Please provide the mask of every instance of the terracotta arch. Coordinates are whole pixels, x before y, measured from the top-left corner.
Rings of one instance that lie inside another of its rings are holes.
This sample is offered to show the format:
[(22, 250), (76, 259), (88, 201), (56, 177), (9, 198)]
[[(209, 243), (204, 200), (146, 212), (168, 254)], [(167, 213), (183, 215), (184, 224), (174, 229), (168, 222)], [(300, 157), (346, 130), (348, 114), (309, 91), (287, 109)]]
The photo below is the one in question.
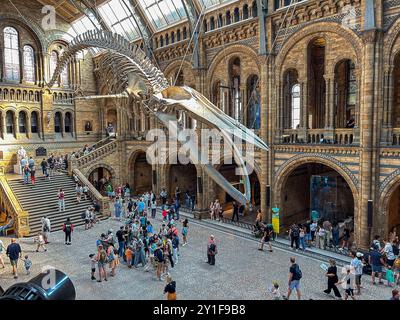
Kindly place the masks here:
[(255, 63), (256, 62), (258, 69), (259, 74), (261, 70), (257, 52), (251, 48), (243, 45), (232, 45), (220, 51), (214, 58), (209, 66), (207, 76), (208, 83), (210, 83), (214, 76), (214, 73), (216, 68), (221, 62), (226, 57), (232, 54), (236, 54), (240, 57), (242, 55), (248, 55), (254, 58)]
[(362, 49), (362, 44), (361, 40), (354, 32), (347, 29), (336, 23), (332, 22), (317, 22), (302, 28), (289, 37), (286, 42), (282, 47), (279, 52), (275, 64), (279, 75), (284, 63), (286, 57), (292, 48), (302, 39), (309, 36), (315, 35), (315, 37), (320, 36), (323, 32), (330, 33), (334, 33), (346, 39), (351, 46), (352, 46), (355, 53), (355, 60), (356, 65), (360, 65)]
[(396, 19), (387, 32), (385, 37), (384, 44), (383, 49), (384, 47), (384, 54), (385, 64), (388, 65), (394, 65), (394, 61), (396, 56), (399, 52), (400, 48), (396, 50), (395, 51), (394, 46), (399, 37), (400, 33), (400, 20)]
[(85, 176), (86, 176), (87, 179), (91, 173), (95, 170), (99, 168), (104, 168), (108, 170), (111, 174), (113, 180), (116, 180), (117, 178), (116, 171), (110, 166), (104, 163), (99, 163), (89, 167), (85, 170), (86, 172)]
[(334, 158), (330, 157), (321, 156), (317, 154), (305, 154), (296, 156), (290, 159), (278, 169), (275, 175), (275, 183), (273, 191), (273, 203), (281, 207), (282, 205), (282, 198), (283, 190), (288, 178), (295, 169), (302, 165), (307, 164), (315, 163), (324, 165), (336, 171), (346, 182), (352, 193), (354, 210), (354, 227), (355, 243), (361, 243), (362, 236), (361, 223), (360, 224), (361, 215), (359, 215), (359, 208), (358, 206), (359, 202), (358, 181), (350, 171), (350, 170)]
[(182, 64), (182, 71), (185, 67), (186, 68), (192, 69), (192, 66), (189, 61), (183, 60), (183, 62), (180, 60), (177, 61), (175, 61), (166, 66), (166, 67), (163, 71), (163, 72), (167, 79), (169, 75), (169, 74), (177, 69), (179, 69), (181, 66)]
[(379, 198), (378, 217), (381, 221), (380, 225), (382, 225), (384, 234), (388, 234), (389, 230), (388, 231), (389, 209), (390, 201), (393, 194), (400, 185), (400, 169), (397, 169), (386, 178), (381, 184), (379, 189), (380, 193)]

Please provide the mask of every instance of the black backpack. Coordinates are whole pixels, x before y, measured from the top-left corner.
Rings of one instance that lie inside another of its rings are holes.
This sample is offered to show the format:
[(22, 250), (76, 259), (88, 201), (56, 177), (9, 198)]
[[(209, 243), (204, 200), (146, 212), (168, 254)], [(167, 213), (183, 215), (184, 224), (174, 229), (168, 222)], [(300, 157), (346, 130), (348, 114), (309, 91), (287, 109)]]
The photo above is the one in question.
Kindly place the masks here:
[(299, 237), (299, 229), (297, 227), (293, 227), (295, 228), (292, 228), (292, 236), (295, 237)]
[(72, 229), (71, 224), (65, 224), (65, 232), (70, 233)]
[(394, 255), (397, 256), (399, 255), (399, 247), (394, 245), (392, 245), (392, 250)]
[(302, 272), (297, 264), (296, 265), (295, 270), (295, 274), (293, 276), (294, 279), (292, 280), (300, 280), (302, 277)]

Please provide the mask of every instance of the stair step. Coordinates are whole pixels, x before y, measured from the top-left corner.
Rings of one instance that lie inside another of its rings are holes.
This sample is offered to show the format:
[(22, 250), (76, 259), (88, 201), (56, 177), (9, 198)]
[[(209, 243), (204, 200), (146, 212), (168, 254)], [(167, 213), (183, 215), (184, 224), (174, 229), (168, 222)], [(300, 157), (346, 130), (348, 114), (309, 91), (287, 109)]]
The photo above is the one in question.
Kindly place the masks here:
[[(34, 235), (41, 230), (41, 218), (45, 215), (50, 219), (52, 226), (52, 230), (60, 230), (68, 216), (74, 225), (78, 226), (85, 224), (81, 216), (87, 208), (93, 204), (92, 199), (83, 200), (78, 204), (76, 200), (75, 181), (66, 174), (58, 174), (51, 177), (51, 180), (45, 180), (39, 176), (34, 187), (30, 184), (25, 185), (22, 178), (8, 181), (8, 182), (19, 202), (24, 210), (28, 211), (29, 215), (30, 234)], [(65, 193), (66, 211), (58, 212), (58, 206), (57, 193), (61, 187)], [(107, 218), (100, 215), (98, 217), (101, 221)]]

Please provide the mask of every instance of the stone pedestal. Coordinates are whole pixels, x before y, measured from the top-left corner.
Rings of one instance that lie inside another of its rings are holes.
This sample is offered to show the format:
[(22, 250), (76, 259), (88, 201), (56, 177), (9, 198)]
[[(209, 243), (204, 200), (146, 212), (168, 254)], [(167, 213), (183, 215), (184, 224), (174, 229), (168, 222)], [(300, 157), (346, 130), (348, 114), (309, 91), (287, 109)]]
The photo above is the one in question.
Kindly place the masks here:
[(193, 211), (193, 215), (195, 219), (199, 219), (199, 220), (203, 219), (207, 219), (211, 217), (210, 216), (209, 210), (205, 209), (196, 209)]

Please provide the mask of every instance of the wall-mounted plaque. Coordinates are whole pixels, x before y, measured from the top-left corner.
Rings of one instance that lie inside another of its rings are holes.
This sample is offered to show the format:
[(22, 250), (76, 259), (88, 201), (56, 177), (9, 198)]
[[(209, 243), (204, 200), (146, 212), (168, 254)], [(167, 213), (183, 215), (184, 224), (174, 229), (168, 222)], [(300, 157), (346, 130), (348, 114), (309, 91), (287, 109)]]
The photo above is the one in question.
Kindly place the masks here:
[(38, 157), (43, 156), (47, 156), (47, 151), (44, 147), (40, 147), (36, 149), (36, 156)]
[(84, 128), (86, 132), (94, 131), (93, 130), (92, 125), (92, 122), (90, 121), (85, 121), (85, 123)]

